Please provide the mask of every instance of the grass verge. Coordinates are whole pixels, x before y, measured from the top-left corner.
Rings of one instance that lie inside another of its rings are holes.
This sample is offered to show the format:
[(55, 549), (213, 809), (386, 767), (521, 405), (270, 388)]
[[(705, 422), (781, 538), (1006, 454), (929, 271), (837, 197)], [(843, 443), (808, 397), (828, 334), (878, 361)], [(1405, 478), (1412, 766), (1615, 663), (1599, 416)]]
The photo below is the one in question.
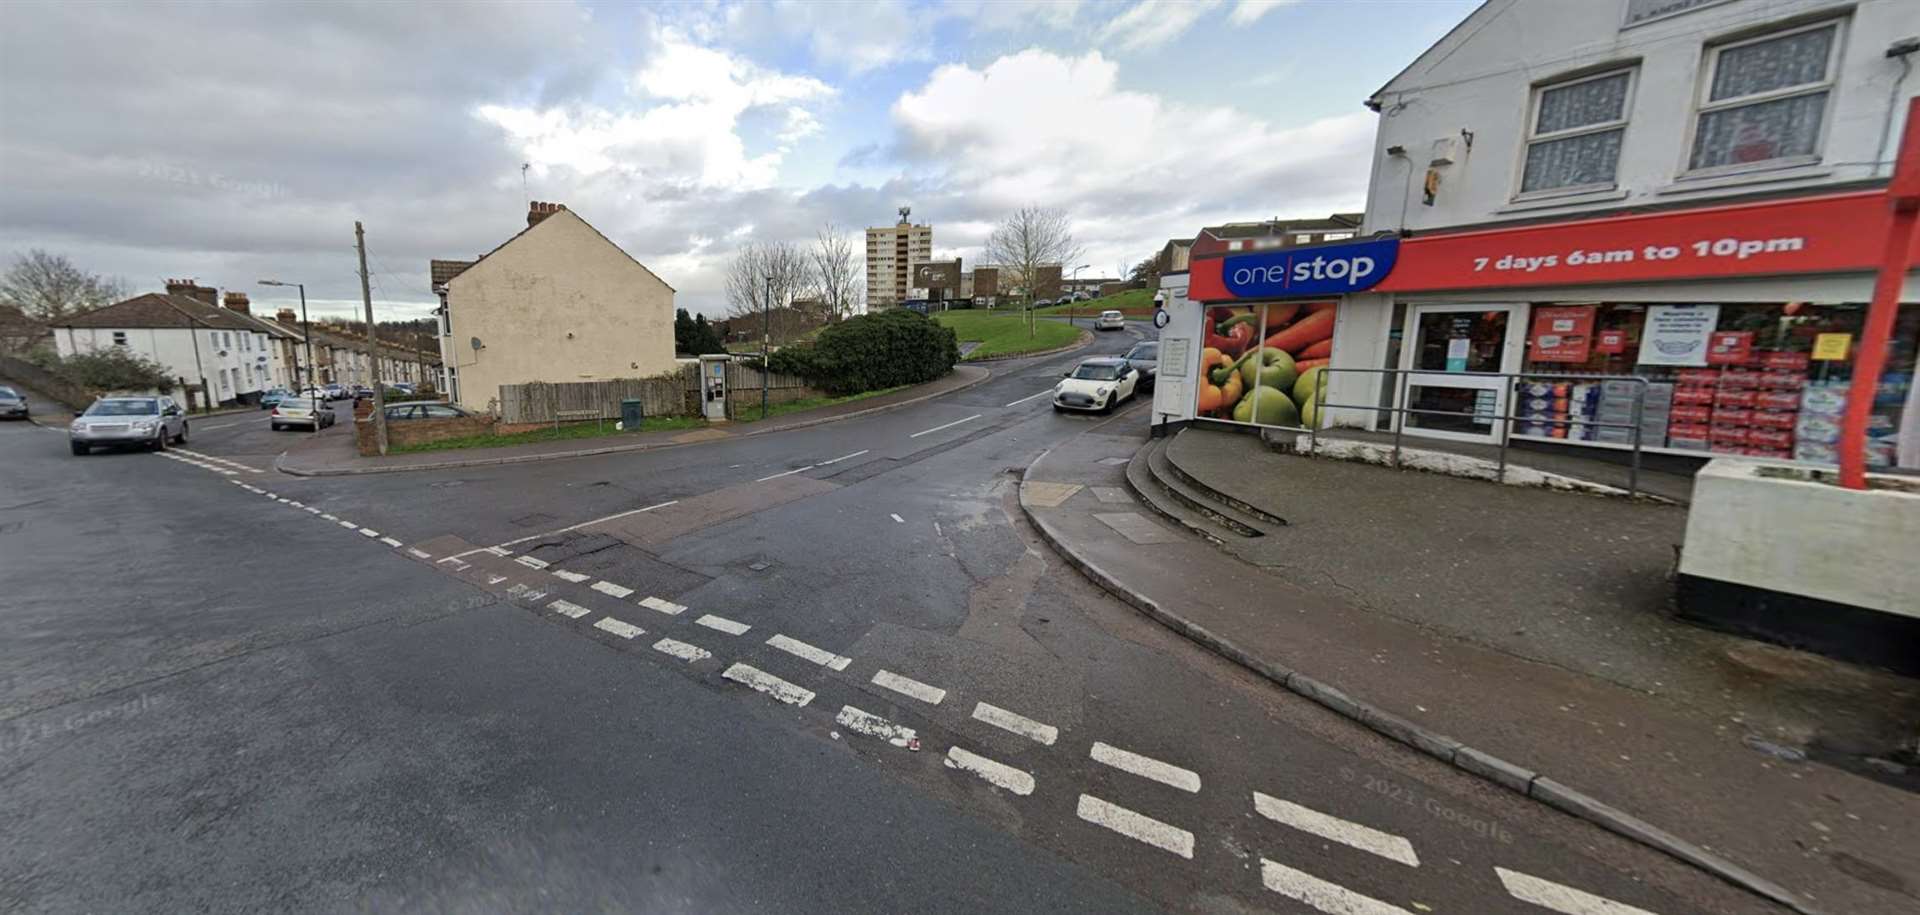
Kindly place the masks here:
[(1054, 349), (1070, 344), (1078, 337), (1079, 329), (1059, 322), (1037, 320), (1030, 336), (1026, 320), (1019, 312), (963, 310), (937, 313), (934, 319), (953, 330), (960, 341), (979, 341), (980, 345), (967, 355), (968, 360), (997, 356)]
[[(867, 399), (905, 389), (911, 385), (903, 385), (894, 387), (838, 397), (811, 398), (770, 405), (765, 418), (774, 418), (787, 414), (833, 405)], [(741, 399), (736, 403), (737, 418), (732, 421), (738, 423), (752, 423), (762, 418), (758, 408), (757, 393), (749, 390), (733, 392), (733, 396)]]
[(1153, 291), (1145, 289), (1131, 289), (1112, 295), (1076, 303), (1071, 306), (1062, 305), (1048, 306), (1036, 310), (1041, 315), (1062, 316), (1071, 314), (1081, 317), (1092, 317), (1105, 310), (1119, 310), (1131, 317), (1149, 317), (1153, 309), (1152, 297)]
[(705, 425), (704, 420), (693, 417), (650, 417), (645, 419), (640, 429), (614, 430), (614, 420), (607, 420), (602, 423), (572, 423), (560, 426), (557, 430), (551, 427), (513, 434), (490, 434), (467, 436), (392, 448), (390, 453), (410, 453), (507, 446), (550, 441), (579, 440), (623, 436), (635, 433), (698, 428)]

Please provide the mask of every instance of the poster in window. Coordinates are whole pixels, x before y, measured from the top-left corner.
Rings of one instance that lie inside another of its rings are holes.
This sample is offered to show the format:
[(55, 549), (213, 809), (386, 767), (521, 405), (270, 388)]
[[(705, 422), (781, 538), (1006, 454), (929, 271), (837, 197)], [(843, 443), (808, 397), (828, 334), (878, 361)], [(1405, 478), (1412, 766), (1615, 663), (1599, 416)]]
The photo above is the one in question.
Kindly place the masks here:
[(1628, 331), (1624, 329), (1609, 329), (1599, 331), (1596, 335), (1594, 350), (1600, 354), (1615, 355), (1626, 352), (1628, 345)]
[(1707, 363), (1718, 365), (1739, 365), (1752, 361), (1753, 355), (1754, 331), (1716, 331), (1710, 336)]
[(1597, 310), (1594, 305), (1578, 306), (1542, 306), (1534, 309), (1531, 340), (1532, 346), (1531, 360), (1540, 362), (1582, 363), (1588, 360), (1593, 343), (1593, 330)]
[(1637, 362), (1641, 365), (1706, 366), (1710, 338), (1715, 330), (1719, 315), (1719, 305), (1655, 305), (1649, 306)]

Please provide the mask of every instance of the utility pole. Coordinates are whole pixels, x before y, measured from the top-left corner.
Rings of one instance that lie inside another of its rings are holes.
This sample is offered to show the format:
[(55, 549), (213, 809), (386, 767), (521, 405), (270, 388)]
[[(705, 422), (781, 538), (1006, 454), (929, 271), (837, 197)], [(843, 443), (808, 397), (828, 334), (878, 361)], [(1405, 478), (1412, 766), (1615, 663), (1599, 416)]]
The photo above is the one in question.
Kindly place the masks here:
[(763, 299), (763, 343), (762, 362), (760, 368), (762, 376), (762, 419), (767, 418), (770, 377), (770, 305), (773, 292), (773, 278), (770, 272), (766, 278), (766, 293)]
[(211, 412), (212, 402), (198, 343), (197, 327), (200, 321), (189, 313), (187, 316), (189, 320), (190, 341), (192, 342), (197, 374), (199, 379), (203, 412)]
[(384, 396), (380, 377), (374, 316), (370, 293), (370, 282), (367, 270), (363, 228), (361, 222), (355, 221), (356, 246), (359, 260), (359, 271), (363, 294), (371, 380), (374, 394), (373, 417), (377, 447), (380, 455), (385, 456), (388, 452), (388, 438), (384, 412)]

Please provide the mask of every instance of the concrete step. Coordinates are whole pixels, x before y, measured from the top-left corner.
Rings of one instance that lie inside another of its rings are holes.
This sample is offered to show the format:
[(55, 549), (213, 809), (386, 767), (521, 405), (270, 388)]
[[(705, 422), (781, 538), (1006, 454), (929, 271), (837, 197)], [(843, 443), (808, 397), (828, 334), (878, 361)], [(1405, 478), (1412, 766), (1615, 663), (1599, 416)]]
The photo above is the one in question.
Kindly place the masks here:
[(1190, 492), (1212, 503), (1216, 510), (1224, 509), (1223, 514), (1237, 518), (1252, 527), (1282, 527), (1290, 524), (1285, 518), (1213, 486), (1182, 465), (1179, 459), (1180, 449), (1176, 447), (1178, 439), (1189, 430), (1181, 430), (1169, 442), (1163, 453), (1168, 473)]
[(1149, 468), (1150, 455), (1166, 447), (1167, 440), (1155, 438), (1149, 441), (1135, 452), (1126, 467), (1125, 477), (1128, 488), (1148, 509), (1179, 526), (1216, 545), (1225, 546), (1229, 539), (1243, 539), (1243, 535), (1225, 528), (1209, 520), (1204, 516), (1175, 501), (1153, 476)]
[(1284, 520), (1277, 524), (1242, 511), (1209, 497), (1209, 494), (1191, 485), (1173, 464), (1170, 457), (1171, 440), (1148, 454), (1148, 470), (1154, 482), (1160, 485), (1174, 501), (1214, 523), (1243, 537), (1252, 538), (1265, 536), (1271, 528), (1284, 527)]
[(1274, 448), (1263, 437), (1215, 429), (1188, 427), (1171, 438), (1166, 453), (1171, 467), (1195, 491), (1213, 501), (1233, 509), (1271, 528), (1291, 524), (1274, 506), (1275, 487), (1255, 485), (1233, 475), (1244, 471), (1257, 474), (1272, 473)]

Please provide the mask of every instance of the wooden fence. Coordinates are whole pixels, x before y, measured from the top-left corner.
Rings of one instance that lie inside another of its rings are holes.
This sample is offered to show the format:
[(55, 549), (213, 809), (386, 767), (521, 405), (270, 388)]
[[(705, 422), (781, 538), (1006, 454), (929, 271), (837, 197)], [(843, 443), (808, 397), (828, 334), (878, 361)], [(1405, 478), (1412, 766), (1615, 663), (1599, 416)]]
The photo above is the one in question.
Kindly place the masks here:
[[(687, 363), (676, 373), (652, 378), (558, 383), (538, 382), (499, 386), (500, 421), (505, 425), (555, 422), (555, 413), (596, 410), (600, 419), (619, 419), (623, 399), (639, 399), (646, 417), (700, 415), (699, 366)], [(748, 416), (759, 407), (762, 375), (757, 369), (736, 363), (727, 363), (730, 415)], [(809, 386), (804, 378), (772, 372), (767, 379), (770, 405), (823, 396), (824, 392)]]

